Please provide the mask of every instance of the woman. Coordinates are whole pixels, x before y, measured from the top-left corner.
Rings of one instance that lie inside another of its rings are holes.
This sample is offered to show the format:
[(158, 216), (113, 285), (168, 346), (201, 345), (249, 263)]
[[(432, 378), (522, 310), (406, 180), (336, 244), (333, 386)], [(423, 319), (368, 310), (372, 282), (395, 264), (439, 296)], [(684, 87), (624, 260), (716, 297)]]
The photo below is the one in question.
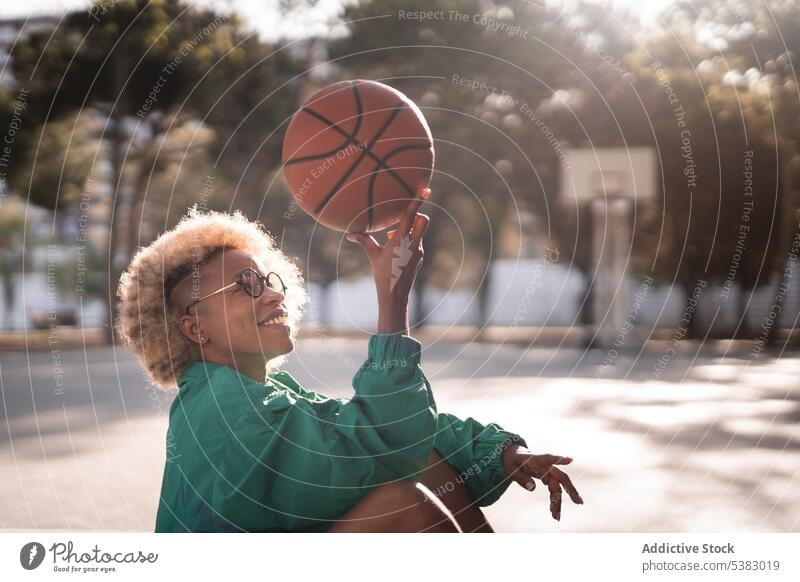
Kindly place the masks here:
[[(523, 439), (492, 424), (484, 425), (437, 411), (429, 383), (420, 366), (421, 343), (409, 336), (406, 313), (409, 294), (423, 255), (421, 240), (429, 217), (416, 213), (428, 189), (409, 209), (385, 247), (367, 234), (347, 235), (365, 249), (374, 274), (379, 306), (378, 330), (369, 340), (367, 360), (353, 376), (354, 397), (333, 399), (303, 388), (289, 373), (278, 369), (294, 346), (306, 297), (299, 268), (277, 248), (270, 235), (240, 214), (191, 211), (181, 222), (138, 253), (120, 281), (119, 334), (137, 357), (154, 383), (164, 389), (178, 386), (178, 393), (170, 409), (165, 468), (155, 530), (161, 531), (493, 531), (479, 508), (495, 502), (512, 480), (533, 491), (535, 477), (549, 486), (552, 516), (559, 520), (562, 485), (575, 503), (583, 503), (567, 475), (554, 465), (570, 463), (571, 458), (530, 454)], [(408, 263), (393, 273), (393, 258), (400, 243), (410, 250)]]

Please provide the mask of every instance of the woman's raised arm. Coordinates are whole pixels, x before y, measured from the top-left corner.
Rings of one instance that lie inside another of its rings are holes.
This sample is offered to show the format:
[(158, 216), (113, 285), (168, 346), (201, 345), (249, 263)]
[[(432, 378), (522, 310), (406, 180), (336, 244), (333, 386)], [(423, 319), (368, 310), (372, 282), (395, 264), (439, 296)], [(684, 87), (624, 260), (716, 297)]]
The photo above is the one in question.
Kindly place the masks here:
[(412, 202), (403, 216), (396, 230), (389, 232), (390, 240), (384, 245), (380, 245), (372, 235), (363, 233), (352, 233), (347, 235), (348, 240), (359, 243), (367, 254), (374, 276), (379, 308), (377, 333), (394, 333), (408, 335), (408, 301), (411, 289), (424, 256), (422, 237), (429, 223), (429, 216), (417, 212), (421, 204), (430, 196), (430, 189), (426, 188), (420, 192), (420, 197)]

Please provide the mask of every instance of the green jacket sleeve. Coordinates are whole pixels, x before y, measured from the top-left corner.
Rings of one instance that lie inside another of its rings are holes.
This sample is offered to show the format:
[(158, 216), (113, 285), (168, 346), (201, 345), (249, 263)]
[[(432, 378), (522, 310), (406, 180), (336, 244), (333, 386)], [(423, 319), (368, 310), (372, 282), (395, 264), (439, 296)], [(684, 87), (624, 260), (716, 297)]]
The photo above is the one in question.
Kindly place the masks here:
[[(331, 399), (309, 391), (279, 388), (269, 392), (266, 398), (245, 408), (236, 420), (236, 439), (229, 444), (224, 456), (223, 472), (229, 482), (219, 484), (217, 498), (221, 516), (243, 530), (261, 530), (265, 524), (279, 524), (279, 529), (324, 529), (377, 485), (403, 478), (411, 478), (424, 470), (432, 448), (436, 429), (436, 412), (430, 385), (420, 366), (421, 344), (411, 337), (397, 334), (375, 334), (369, 339), (367, 359), (353, 377), (354, 396), (349, 399)], [(318, 520), (328, 521), (324, 528)]]
[(437, 413), (437, 430), (434, 442), (434, 448), (454, 467), (460, 472), (459, 478), (463, 479), (479, 506), (487, 506), (493, 503), (506, 491), (512, 480), (506, 476), (502, 461), (503, 450), (507, 445), (515, 442), (527, 447), (525, 441), (518, 435), (505, 431), (497, 423), (490, 423), (485, 426), (472, 418), (462, 420), (451, 414)]

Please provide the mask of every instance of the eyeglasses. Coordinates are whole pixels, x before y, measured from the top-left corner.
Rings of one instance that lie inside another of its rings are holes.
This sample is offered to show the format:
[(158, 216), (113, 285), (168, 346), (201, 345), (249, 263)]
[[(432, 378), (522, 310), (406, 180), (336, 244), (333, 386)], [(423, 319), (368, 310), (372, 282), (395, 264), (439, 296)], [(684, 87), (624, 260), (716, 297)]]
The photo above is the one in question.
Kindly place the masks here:
[(247, 268), (242, 271), (234, 282), (191, 302), (185, 309), (185, 314), (189, 316), (189, 309), (201, 301), (237, 285), (241, 287), (242, 290), (253, 298), (257, 298), (261, 296), (265, 290), (265, 286), (285, 294), (286, 287), (279, 275), (274, 272), (270, 272), (264, 277), (251, 268)]

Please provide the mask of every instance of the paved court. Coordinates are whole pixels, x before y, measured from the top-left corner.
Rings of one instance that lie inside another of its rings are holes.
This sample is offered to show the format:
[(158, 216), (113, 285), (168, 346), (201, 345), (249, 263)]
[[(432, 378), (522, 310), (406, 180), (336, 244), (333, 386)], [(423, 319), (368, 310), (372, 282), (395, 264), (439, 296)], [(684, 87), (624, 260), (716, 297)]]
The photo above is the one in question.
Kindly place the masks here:
[[(652, 343), (645, 352), (622, 353), (610, 362), (607, 352), (570, 347), (531, 348), (487, 343), (451, 343), (424, 336), (423, 367), (433, 386), (440, 410), (498, 423), (523, 435), (534, 451), (568, 455), (576, 459), (568, 470), (586, 503), (576, 507), (565, 497), (560, 524), (550, 518), (544, 486), (531, 493), (516, 485), (487, 512), (497, 531), (655, 531), (753, 531), (800, 532), (800, 381), (800, 355), (749, 360), (749, 353), (688, 343), (660, 370), (665, 350)], [(0, 355), (0, 423), (0, 529), (61, 529), (152, 530), (164, 456), (164, 436), (170, 397), (148, 389), (134, 360), (122, 349), (96, 348), (55, 352), (7, 352)], [(312, 335), (301, 340), (287, 367), (305, 385), (336, 396), (349, 396), (351, 377), (366, 355), (366, 338), (322, 338)]]

